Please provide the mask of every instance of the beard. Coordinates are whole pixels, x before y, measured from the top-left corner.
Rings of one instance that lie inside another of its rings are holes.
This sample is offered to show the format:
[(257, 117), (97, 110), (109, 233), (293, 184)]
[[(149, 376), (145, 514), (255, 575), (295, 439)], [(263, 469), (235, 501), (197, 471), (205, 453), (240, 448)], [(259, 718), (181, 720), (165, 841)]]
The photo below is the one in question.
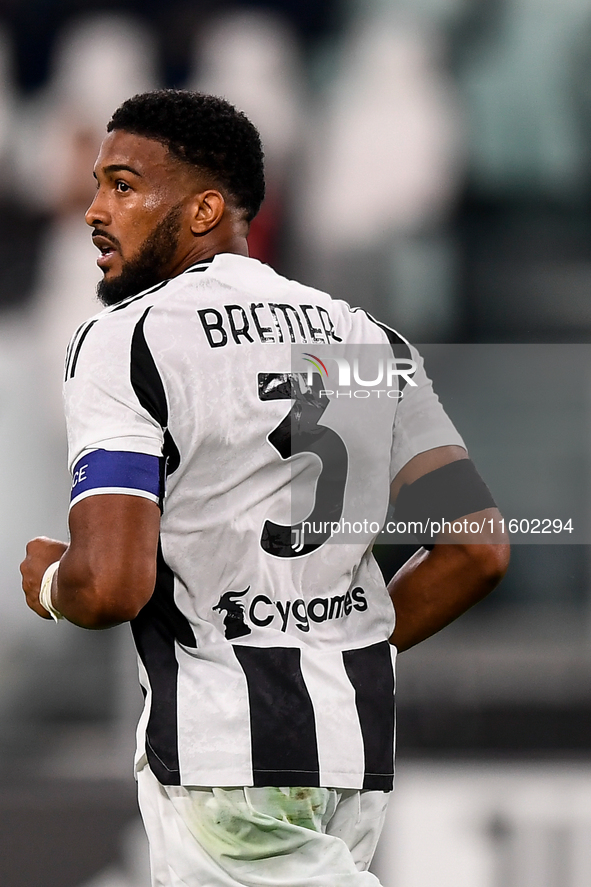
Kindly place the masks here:
[(113, 306), (128, 298), (154, 286), (166, 279), (166, 269), (170, 266), (178, 245), (181, 227), (182, 204), (179, 203), (169, 211), (144, 242), (137, 256), (133, 259), (123, 263), (122, 271), (116, 278), (109, 280), (104, 278), (97, 284), (97, 297), (104, 306)]

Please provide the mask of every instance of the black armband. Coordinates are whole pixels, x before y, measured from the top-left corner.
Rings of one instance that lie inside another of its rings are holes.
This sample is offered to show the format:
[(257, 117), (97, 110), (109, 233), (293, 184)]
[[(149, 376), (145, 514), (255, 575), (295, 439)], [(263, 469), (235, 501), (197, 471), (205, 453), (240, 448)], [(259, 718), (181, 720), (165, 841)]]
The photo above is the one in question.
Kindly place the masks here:
[[(411, 484), (402, 486), (395, 505), (394, 521), (406, 523), (410, 533), (414, 532), (420, 542), (430, 548), (434, 542), (434, 536), (442, 531), (444, 521), (451, 522), (472, 513), (497, 506), (487, 486), (480, 476), (473, 462), (469, 459), (462, 459), (449, 463), (422, 476)], [(441, 528), (434, 532), (437, 527)]]

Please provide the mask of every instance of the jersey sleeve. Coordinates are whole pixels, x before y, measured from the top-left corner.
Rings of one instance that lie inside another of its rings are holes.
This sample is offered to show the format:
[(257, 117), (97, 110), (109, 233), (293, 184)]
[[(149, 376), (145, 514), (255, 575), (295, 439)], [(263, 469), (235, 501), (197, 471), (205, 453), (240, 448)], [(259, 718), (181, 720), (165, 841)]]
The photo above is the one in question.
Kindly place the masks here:
[(412, 359), (417, 363), (417, 369), (412, 378), (416, 386), (407, 385), (397, 409), (395, 418), (391, 459), (391, 479), (415, 456), (433, 448), (450, 445), (465, 447), (464, 441), (443, 408), (425, 371), (422, 357), (414, 347), (410, 346)]
[(67, 353), (64, 392), (68, 445), (68, 461), (73, 480), (71, 505), (87, 496), (102, 493), (126, 493), (145, 497), (161, 503), (162, 493), (164, 427), (150, 408), (149, 398), (145, 394), (154, 380), (144, 380), (132, 371), (135, 326), (127, 317), (104, 315), (89, 322), (75, 334)]

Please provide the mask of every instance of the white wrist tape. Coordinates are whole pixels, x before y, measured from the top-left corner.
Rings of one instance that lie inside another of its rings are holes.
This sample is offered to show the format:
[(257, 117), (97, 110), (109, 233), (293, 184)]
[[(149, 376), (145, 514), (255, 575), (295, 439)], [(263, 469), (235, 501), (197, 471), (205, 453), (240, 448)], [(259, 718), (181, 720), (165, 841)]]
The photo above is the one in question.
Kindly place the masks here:
[(54, 606), (51, 599), (51, 591), (53, 578), (58, 569), (60, 562), (56, 561), (47, 568), (42, 578), (39, 596), (39, 603), (48, 611), (55, 622), (64, 618), (62, 615)]

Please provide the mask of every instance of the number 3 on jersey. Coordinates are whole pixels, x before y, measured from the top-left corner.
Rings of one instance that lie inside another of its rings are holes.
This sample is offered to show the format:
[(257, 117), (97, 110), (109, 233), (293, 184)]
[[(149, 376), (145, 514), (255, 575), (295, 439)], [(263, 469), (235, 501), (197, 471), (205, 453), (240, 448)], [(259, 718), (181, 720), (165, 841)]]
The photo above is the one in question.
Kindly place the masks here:
[[(293, 400), (290, 411), (268, 436), (268, 440), (284, 461), (302, 453), (312, 453), (320, 459), (321, 468), (317, 483), (313, 510), (303, 522), (288, 526), (265, 521), (260, 542), (262, 549), (276, 557), (301, 557), (318, 549), (331, 535), (331, 524), (339, 522), (342, 514), (348, 470), (348, 453), (342, 438), (331, 428), (318, 424), (330, 402), (323, 390), (320, 375), (313, 374), (310, 386), (308, 373), (259, 373), (258, 378), (258, 394), (260, 400)], [(304, 531), (303, 523), (311, 526), (314, 532)]]

